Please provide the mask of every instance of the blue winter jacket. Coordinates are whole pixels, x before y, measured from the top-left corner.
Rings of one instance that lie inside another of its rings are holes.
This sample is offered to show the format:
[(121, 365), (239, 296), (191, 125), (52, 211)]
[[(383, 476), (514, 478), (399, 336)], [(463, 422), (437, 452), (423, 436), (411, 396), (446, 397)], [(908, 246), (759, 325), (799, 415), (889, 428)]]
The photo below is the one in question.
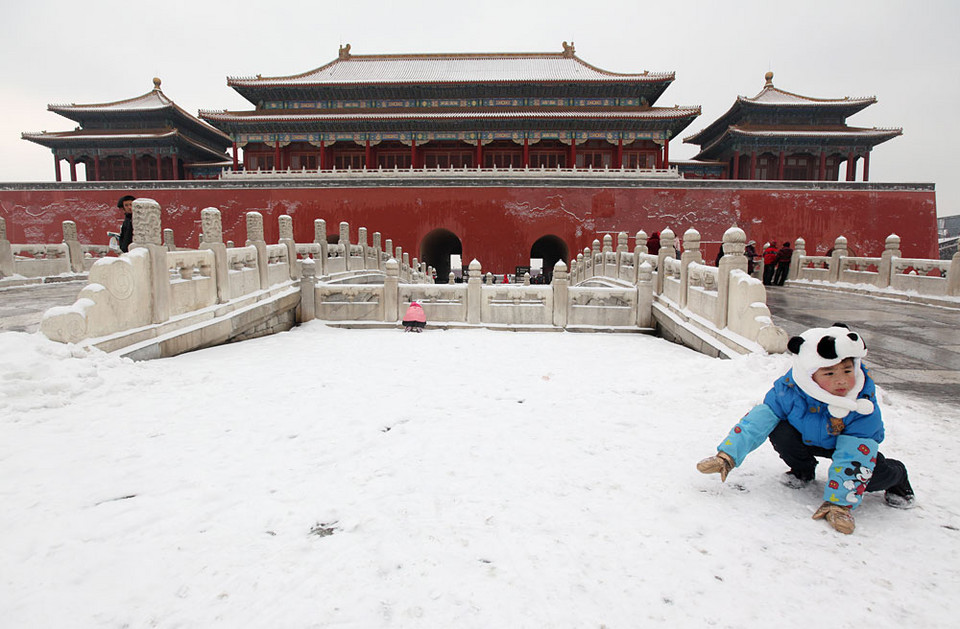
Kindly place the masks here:
[(786, 420), (800, 432), (805, 444), (833, 450), (832, 462), (828, 470), (828, 481), (824, 489), (824, 500), (854, 508), (859, 505), (875, 466), (879, 442), (884, 438), (884, 430), (873, 381), (864, 368), (864, 385), (858, 397), (870, 399), (874, 404), (874, 411), (866, 416), (851, 411), (844, 418), (844, 427), (841, 434), (832, 436), (829, 432), (831, 423), (826, 404), (807, 395), (794, 383), (792, 370), (776, 381), (761, 404), (753, 408), (733, 428), (717, 448), (733, 458), (735, 466), (739, 466), (747, 455), (762, 444), (780, 421)]
[[(810, 397), (794, 383), (792, 369), (774, 383), (773, 387), (766, 395), (763, 403), (770, 407), (774, 414), (781, 419), (785, 419), (800, 432), (805, 444), (830, 449), (836, 448), (837, 435), (830, 435), (830, 415), (827, 409), (827, 404)], [(870, 439), (880, 444), (884, 438), (884, 428), (879, 407), (876, 398), (876, 387), (865, 367), (861, 366), (864, 372), (864, 385), (858, 397), (868, 399), (875, 405), (872, 414), (864, 415), (852, 411), (842, 419), (845, 426), (841, 433), (853, 437)]]

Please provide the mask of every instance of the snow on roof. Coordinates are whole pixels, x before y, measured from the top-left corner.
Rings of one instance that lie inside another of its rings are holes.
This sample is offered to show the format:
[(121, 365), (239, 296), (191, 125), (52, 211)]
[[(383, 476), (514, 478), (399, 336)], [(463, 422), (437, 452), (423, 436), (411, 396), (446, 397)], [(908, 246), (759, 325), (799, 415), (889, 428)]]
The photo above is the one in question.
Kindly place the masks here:
[(370, 112), (364, 113), (315, 113), (268, 115), (250, 115), (245, 112), (211, 111), (201, 110), (198, 114), (206, 120), (263, 122), (270, 121), (281, 122), (323, 120), (395, 120), (418, 119), (461, 119), (465, 118), (488, 119), (508, 119), (519, 118), (540, 119), (593, 118), (632, 119), (671, 119), (699, 115), (700, 107), (677, 107), (672, 108), (654, 108), (636, 111), (588, 111), (574, 110), (552, 111), (519, 109), (514, 111), (479, 111), (396, 113)]
[(765, 76), (765, 84), (762, 90), (753, 98), (738, 96), (737, 101), (758, 104), (781, 105), (799, 105), (803, 106), (820, 105), (865, 105), (875, 103), (876, 97), (863, 97), (853, 98), (849, 97), (839, 98), (813, 98), (785, 91), (775, 87), (773, 83), (773, 72), (767, 72)]
[(174, 102), (164, 95), (160, 88), (160, 79), (154, 78), (154, 89), (147, 93), (133, 98), (108, 103), (90, 104), (52, 104), (48, 106), (48, 110), (55, 111), (98, 112), (100, 111), (111, 112), (133, 110), (151, 110), (162, 109), (176, 106)]
[(497, 53), (398, 55), (350, 55), (348, 45), (338, 59), (319, 68), (302, 74), (282, 77), (228, 77), (228, 86), (258, 86), (381, 83), (432, 83), (558, 81), (600, 82), (631, 81), (658, 82), (674, 80), (674, 73), (658, 73), (620, 74), (606, 71), (587, 64), (572, 53), (572, 46), (564, 53)]
[(902, 133), (902, 128), (874, 128), (870, 129), (858, 128), (849, 128), (842, 130), (832, 130), (802, 129), (794, 130), (782, 128), (772, 129), (745, 129), (734, 126), (728, 130), (732, 133), (740, 135), (762, 137), (785, 136), (832, 137), (876, 137)]

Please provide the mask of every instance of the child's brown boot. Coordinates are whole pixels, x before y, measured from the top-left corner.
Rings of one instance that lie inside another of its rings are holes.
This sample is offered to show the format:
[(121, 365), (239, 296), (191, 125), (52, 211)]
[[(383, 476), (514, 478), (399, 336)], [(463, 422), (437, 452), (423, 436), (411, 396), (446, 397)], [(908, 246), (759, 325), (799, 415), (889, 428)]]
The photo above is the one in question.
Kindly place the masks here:
[(698, 462), (697, 468), (701, 473), (708, 474), (719, 473), (721, 477), (721, 481), (724, 482), (729, 472), (735, 467), (734, 460), (726, 452), (718, 451), (717, 455), (706, 458)]
[(838, 505), (825, 500), (813, 515), (812, 519), (824, 519), (837, 531), (844, 534), (852, 534), (855, 527), (855, 522), (850, 507)]

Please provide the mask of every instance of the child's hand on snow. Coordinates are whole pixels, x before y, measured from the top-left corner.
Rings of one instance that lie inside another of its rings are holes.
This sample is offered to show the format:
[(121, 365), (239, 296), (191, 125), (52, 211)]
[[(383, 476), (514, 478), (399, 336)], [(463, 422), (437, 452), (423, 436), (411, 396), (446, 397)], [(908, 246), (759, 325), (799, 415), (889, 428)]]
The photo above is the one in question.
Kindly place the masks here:
[(719, 451), (717, 455), (706, 458), (698, 462), (697, 468), (701, 473), (708, 474), (719, 473), (722, 482), (725, 482), (727, 475), (735, 466), (733, 459), (725, 452)]

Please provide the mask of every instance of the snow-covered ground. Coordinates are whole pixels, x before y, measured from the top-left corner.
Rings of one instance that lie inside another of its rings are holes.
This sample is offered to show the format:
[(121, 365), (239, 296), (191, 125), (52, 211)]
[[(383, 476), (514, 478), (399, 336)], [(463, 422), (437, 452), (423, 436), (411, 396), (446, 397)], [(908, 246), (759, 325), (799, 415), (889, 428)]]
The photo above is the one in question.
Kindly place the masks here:
[(422, 334), (337, 330), (315, 322), (287, 333), (142, 364), (45, 341), (38, 335), (0, 333), (0, 627), (479, 627), (955, 627), (960, 610), (960, 505), (956, 409), (888, 392), (884, 407), (887, 435), (882, 451), (907, 463), (920, 505), (910, 512), (891, 509), (874, 493), (857, 512), (857, 531), (844, 537), (810, 516), (821, 501), (824, 464), (816, 487), (793, 491), (777, 482), (785, 467), (765, 444), (722, 484), (694, 468), (790, 364), (785, 356), (752, 356), (730, 361), (713, 360), (653, 337), (634, 335), (428, 330)]

